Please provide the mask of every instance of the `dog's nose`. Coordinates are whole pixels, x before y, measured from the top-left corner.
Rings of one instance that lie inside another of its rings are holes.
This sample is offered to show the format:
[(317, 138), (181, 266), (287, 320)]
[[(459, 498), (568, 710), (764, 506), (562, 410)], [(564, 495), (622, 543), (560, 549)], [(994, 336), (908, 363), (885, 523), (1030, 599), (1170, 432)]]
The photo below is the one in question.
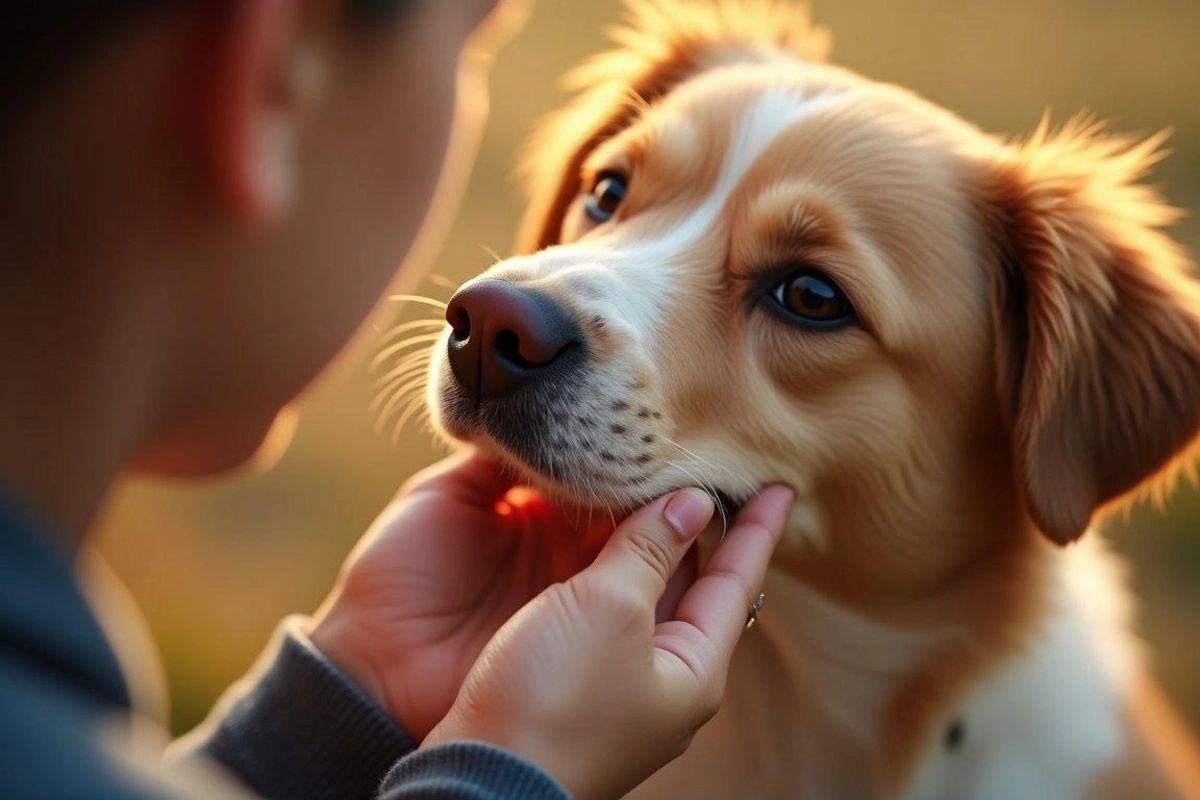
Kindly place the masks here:
[(543, 377), (568, 360), (565, 356), (580, 347), (580, 331), (564, 310), (549, 298), (539, 292), (497, 279), (470, 281), (451, 298), (445, 316), (453, 329), (449, 338), (448, 356), (451, 369), (462, 385), (480, 400), (498, 396), (534, 378)]

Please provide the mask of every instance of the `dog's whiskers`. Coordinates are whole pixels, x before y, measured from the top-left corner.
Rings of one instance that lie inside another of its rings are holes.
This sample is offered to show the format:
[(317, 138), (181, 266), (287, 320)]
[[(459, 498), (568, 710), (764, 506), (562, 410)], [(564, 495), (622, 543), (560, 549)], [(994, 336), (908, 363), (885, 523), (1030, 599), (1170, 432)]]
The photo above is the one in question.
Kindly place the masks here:
[(379, 418), (377, 424), (377, 429), (381, 430), (390, 418), (391, 414), (405, 402), (414, 398), (422, 400), (428, 383), (428, 376), (424, 374), (418, 374), (392, 392), (379, 396), (387, 398), (378, 412)]
[(440, 332), (409, 337), (384, 349), (374, 358), (371, 365), (372, 369), (378, 369), (390, 358), (400, 355), (406, 350), (419, 346), (423, 352), (416, 354), (427, 358), (433, 345), (443, 336)]
[(376, 381), (375, 385), (380, 393), (386, 393), (406, 383), (412, 378), (421, 374), (429, 374), (430, 366), (426, 359), (418, 359), (400, 368), (395, 369), (387, 376)]
[(373, 371), (378, 371), (387, 366), (394, 366), (399, 363), (416, 358), (427, 358), (432, 354), (434, 345), (440, 338), (440, 334), (426, 334), (418, 337), (412, 337), (397, 345), (398, 349), (392, 349), (385, 358), (379, 359), (372, 365)]
[(758, 492), (758, 488), (747, 478), (744, 475), (737, 473), (725, 466), (716, 464), (681, 445), (668, 437), (662, 435), (661, 439), (677, 449), (686, 456), (710, 467), (714, 469), (718, 469), (724, 472), (732, 478), (745, 484), (749, 492), (748, 497), (752, 497)]
[(411, 400), (399, 418), (394, 428), (391, 438), (393, 446), (397, 444), (401, 433), (408, 422), (416, 416), (429, 413), (428, 405), (425, 401), (425, 389), (427, 389), (427, 382), (423, 382), (422, 391), (416, 394)]
[[(721, 539), (723, 539), (728, 529), (728, 517), (723, 504), (720, 500), (719, 493), (711, 483), (701, 474), (696, 474), (677, 462), (669, 461), (667, 463), (686, 475), (692, 481), (696, 483), (713, 497), (715, 508), (720, 512), (722, 521), (722, 530)], [(700, 467), (692, 461), (691, 465), (700, 471)]]
[(381, 344), (387, 344), (400, 335), (416, 330), (439, 328), (443, 327), (447, 324), (441, 316), (431, 318), (412, 320), (397, 325), (387, 330), (381, 337)]
[[(388, 329), (381, 338), (381, 349), (370, 361), (370, 370), (382, 372), (372, 380), (378, 391), (368, 406), (371, 413), (376, 415), (376, 431), (382, 433), (397, 412), (399, 417), (392, 431), (391, 439), (394, 445), (405, 426), (414, 419), (427, 425), (432, 424), (432, 413), (425, 400), (432, 370), (430, 360), (435, 343), (441, 339), (447, 324), (443, 316), (447, 303), (432, 297), (416, 294), (396, 294), (388, 297), (389, 301), (415, 304), (435, 316), (402, 322)], [(456, 284), (441, 275), (430, 275), (430, 282), (444, 289), (457, 290)]]
[(421, 304), (444, 310), (448, 307), (448, 303), (440, 300), (422, 295), (408, 294), (389, 295), (388, 300), (396, 302), (413, 303)]
[(503, 258), (496, 250), (485, 244), (476, 242), (478, 243), (475, 244), (493, 259), (493, 265), (504, 260)]
[(381, 349), (372, 360), (371, 366), (373, 367), (385, 360), (391, 353), (396, 352), (393, 348), (401, 343), (411, 340), (414, 336), (429, 335), (437, 335), (446, 329), (446, 323), (442, 320), (417, 320), (397, 327), (389, 331), (379, 342)]
[(459, 288), (459, 284), (444, 276), (439, 274), (430, 274), (428, 277), (429, 282), (441, 288), (444, 288), (454, 292)]

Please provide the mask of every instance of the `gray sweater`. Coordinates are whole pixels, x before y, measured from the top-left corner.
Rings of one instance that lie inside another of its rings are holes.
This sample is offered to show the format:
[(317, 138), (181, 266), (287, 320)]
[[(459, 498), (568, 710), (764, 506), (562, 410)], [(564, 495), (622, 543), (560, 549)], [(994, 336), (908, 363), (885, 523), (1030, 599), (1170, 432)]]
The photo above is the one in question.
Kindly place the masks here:
[(455, 742), (418, 751), (412, 739), (306, 641), (296, 618), (285, 622), (255, 671), (227, 693), (203, 727), (174, 745), (165, 762), (131, 714), (129, 693), (112, 650), (74, 580), (70, 559), (9, 505), (0, 500), (0, 798), (95, 798), (99, 800), (198, 797), (324, 798), (398, 800), (567, 800), (565, 791), (546, 773), (500, 748), (480, 742)]

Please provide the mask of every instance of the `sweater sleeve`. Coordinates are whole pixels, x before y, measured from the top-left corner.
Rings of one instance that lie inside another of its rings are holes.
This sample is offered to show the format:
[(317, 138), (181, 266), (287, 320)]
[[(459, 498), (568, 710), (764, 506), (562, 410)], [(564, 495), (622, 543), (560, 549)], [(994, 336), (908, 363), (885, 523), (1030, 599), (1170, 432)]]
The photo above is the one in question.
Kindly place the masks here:
[(257, 794), (269, 800), (276, 798), (375, 798), (382, 778), (396, 761), (415, 749), (415, 743), (389, 717), (315, 648), (303, 632), (305, 617), (292, 615), (279, 625), (270, 645), (246, 677), (230, 687), (203, 724), (170, 747), (168, 758), (184, 760), (204, 756), (217, 762)]
[(548, 773), (503, 749), (483, 742), (463, 741), (448, 743), (417, 751), (397, 763), (384, 780), (380, 800), (570, 800), (570, 796)]
[(418, 751), (412, 739), (311, 644), (303, 632), (305, 617), (293, 616), (281, 623), (269, 647), (249, 674), (226, 692), (203, 725), (172, 745), (167, 758), (182, 761), (199, 758), (214, 760), (263, 799), (371, 800), (570, 800), (550, 775), (500, 748), (477, 742), (455, 742)]

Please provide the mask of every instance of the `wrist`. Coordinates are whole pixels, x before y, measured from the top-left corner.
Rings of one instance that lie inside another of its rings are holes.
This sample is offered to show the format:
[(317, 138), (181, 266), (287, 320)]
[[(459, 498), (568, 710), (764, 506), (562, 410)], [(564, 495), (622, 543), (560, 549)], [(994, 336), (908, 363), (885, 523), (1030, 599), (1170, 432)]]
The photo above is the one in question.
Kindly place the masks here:
[(550, 743), (557, 737), (547, 735), (546, 727), (533, 724), (520, 724), (511, 719), (504, 719), (502, 715), (490, 715), (483, 713), (464, 712), (457, 704), (422, 742), (419, 750), (461, 742), (478, 742), (497, 747), (537, 767), (553, 778), (557, 783), (566, 788), (569, 795), (577, 800), (585, 795), (580, 793), (577, 777), (569, 768), (571, 761), (569, 754), (564, 759)]
[(303, 632), (315, 649), (334, 666), (364, 694), (398, 724), (403, 725), (403, 721), (396, 718), (388, 702), (384, 682), (356, 642), (361, 636), (352, 624), (339, 618), (336, 612), (327, 612), (323, 607), (307, 624)]

